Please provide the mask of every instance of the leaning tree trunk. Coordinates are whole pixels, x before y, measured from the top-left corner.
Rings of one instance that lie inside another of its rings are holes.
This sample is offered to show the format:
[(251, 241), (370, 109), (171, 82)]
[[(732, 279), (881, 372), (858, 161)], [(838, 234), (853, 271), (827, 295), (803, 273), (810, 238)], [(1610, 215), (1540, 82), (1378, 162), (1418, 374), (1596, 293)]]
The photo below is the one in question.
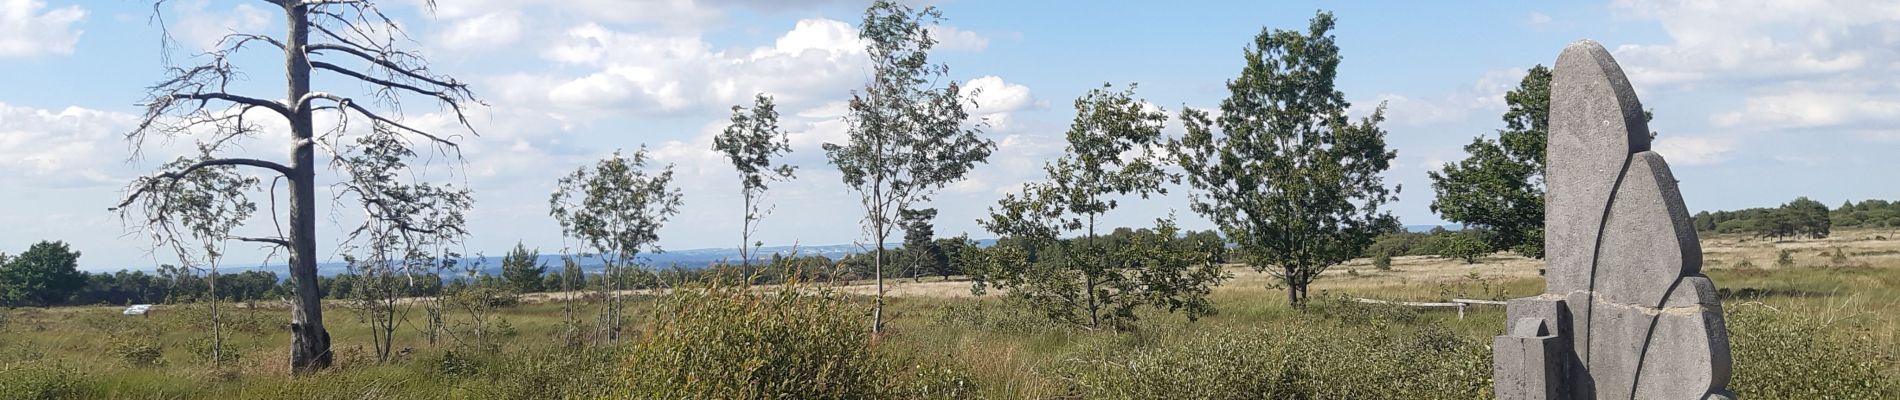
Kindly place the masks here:
[[(317, 283), (315, 232), (314, 157), (312, 112), (306, 102), (298, 102), (289, 119), (292, 136), (289, 183), (290, 197), (290, 278), (296, 289), (295, 301), (292, 306), (290, 367), (293, 374), (304, 374), (331, 366), (330, 337), (323, 324), (322, 305)], [(310, 92), (310, 67), (305, 50), (309, 37), (307, 7), (290, 2), (286, 7), (288, 36), (285, 48), (288, 85), (288, 100), (296, 102)]]

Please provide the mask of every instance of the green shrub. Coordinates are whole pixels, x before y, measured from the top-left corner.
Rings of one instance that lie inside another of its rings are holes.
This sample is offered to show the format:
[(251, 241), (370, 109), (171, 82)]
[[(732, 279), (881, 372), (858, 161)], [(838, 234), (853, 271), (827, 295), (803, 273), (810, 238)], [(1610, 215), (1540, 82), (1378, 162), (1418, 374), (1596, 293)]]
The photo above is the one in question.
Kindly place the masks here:
[(162, 346), (157, 339), (141, 336), (124, 336), (113, 338), (109, 346), (108, 353), (130, 366), (140, 367), (163, 365), (162, 352)]
[(1883, 351), (1870, 337), (1872, 328), (1856, 326), (1845, 320), (1830, 321), (1827, 317), (1813, 313), (1785, 312), (1759, 305), (1742, 304), (1730, 307), (1725, 314), (1731, 342), (1735, 372), (1730, 387), (1742, 398), (1775, 399), (1885, 399), (1900, 398), (1900, 378), (1891, 374), (1896, 359), (1891, 350)]
[(12, 364), (0, 364), (0, 399), (40, 399), (79, 398), (81, 390), (80, 371), (54, 363), (39, 362)]
[(1384, 271), (1392, 271), (1392, 256), (1390, 253), (1382, 252), (1376, 255), (1372, 260), (1372, 263), (1377, 270)]
[(1792, 251), (1784, 249), (1778, 251), (1776, 262), (1776, 265), (1780, 267), (1792, 267), (1796, 264), (1792, 256)]
[(193, 337), (186, 342), (186, 346), (192, 355), (207, 363), (213, 362), (214, 355), (213, 351), (215, 346), (218, 350), (216, 356), (221, 363), (230, 363), (242, 359), (243, 353), (232, 345), (231, 339), (227, 336), (221, 346), (216, 346), (216, 342), (208, 335), (199, 335)]
[(794, 283), (768, 294), (747, 289), (717, 286), (676, 290), (659, 299), (645, 334), (632, 346), (622, 373), (624, 398), (774, 398), (851, 399), (967, 396), (967, 381), (954, 372), (935, 371), (941, 367), (921, 364), (875, 349), (863, 309), (826, 290), (804, 288)]
[(1444, 245), (1440, 249), (1438, 256), (1463, 260), (1467, 264), (1476, 263), (1479, 258), (1491, 252), (1488, 245), (1474, 235), (1460, 233), (1456, 234), (1450, 234)]
[(1461, 337), (1443, 328), (1387, 329), (1310, 321), (1278, 325), (1255, 331), (1227, 331), (1190, 334), (1139, 347), (1094, 346), (1090, 352), (1061, 364), (1057, 371), (1075, 397), (1097, 399), (1256, 399), (1358, 398), (1458, 399), (1489, 398), (1490, 352), (1485, 344)]

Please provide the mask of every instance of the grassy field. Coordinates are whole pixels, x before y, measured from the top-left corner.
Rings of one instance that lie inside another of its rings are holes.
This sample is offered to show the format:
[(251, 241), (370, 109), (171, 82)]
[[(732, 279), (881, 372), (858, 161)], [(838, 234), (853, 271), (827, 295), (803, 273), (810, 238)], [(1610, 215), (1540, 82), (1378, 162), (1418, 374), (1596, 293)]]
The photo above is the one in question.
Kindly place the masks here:
[[(752, 392), (663, 392), (633, 383), (655, 380), (658, 371), (697, 371), (675, 377), (697, 385), (734, 376), (730, 371), (704, 372), (705, 363), (731, 361), (746, 376), (764, 376), (776, 362), (891, 375), (869, 381), (879, 392), (828, 391), (838, 397), (1082, 398), (1489, 398), (1489, 339), (1502, 331), (1502, 307), (1473, 307), (1462, 320), (1451, 310), (1422, 310), (1352, 303), (1353, 296), (1392, 300), (1503, 299), (1541, 292), (1537, 261), (1498, 254), (1473, 264), (1426, 257), (1398, 257), (1390, 271), (1376, 270), (1364, 259), (1336, 267), (1312, 289), (1317, 299), (1305, 310), (1290, 309), (1265, 275), (1236, 267), (1233, 279), (1214, 293), (1219, 314), (1193, 322), (1174, 315), (1146, 313), (1130, 332), (1094, 331), (1052, 324), (1004, 296), (971, 297), (965, 281), (896, 282), (888, 332), (879, 337), (832, 332), (812, 337), (811, 326), (862, 327), (866, 285), (839, 286), (839, 307), (813, 308), (760, 297), (713, 306), (687, 306), (680, 298), (637, 295), (629, 312), (636, 338), (579, 351), (565, 345), (559, 296), (538, 296), (495, 312), (478, 337), (466, 313), (447, 313), (451, 334), (430, 345), (416, 323), (399, 330), (394, 360), (379, 364), (370, 345), (370, 330), (357, 313), (340, 306), (326, 310), (339, 365), (314, 377), (286, 378), (284, 312), (273, 308), (225, 310), (224, 317), (235, 359), (214, 368), (208, 359), (208, 310), (202, 305), (159, 306), (150, 317), (120, 316), (118, 306), (0, 311), (0, 398), (428, 398), (681, 397), (680, 393), (725, 393), (719, 397), (759, 395), (756, 381)], [(1900, 398), (1900, 237), (1889, 231), (1843, 231), (1829, 239), (1780, 242), (1725, 236), (1705, 238), (1705, 269), (1723, 291), (1736, 364), (1733, 388), (1744, 398)], [(678, 350), (700, 347), (733, 351), (731, 360), (684, 357)], [(706, 325), (667, 318), (685, 314), (731, 316)], [(828, 385), (864, 377), (841, 372), (813, 385)], [(866, 352), (837, 356), (855, 343), (868, 344)], [(704, 327), (736, 326), (738, 337)], [(425, 317), (419, 305), (408, 316), (418, 323)], [(588, 305), (577, 316), (585, 321), (594, 310)], [(817, 309), (828, 315), (794, 312)]]

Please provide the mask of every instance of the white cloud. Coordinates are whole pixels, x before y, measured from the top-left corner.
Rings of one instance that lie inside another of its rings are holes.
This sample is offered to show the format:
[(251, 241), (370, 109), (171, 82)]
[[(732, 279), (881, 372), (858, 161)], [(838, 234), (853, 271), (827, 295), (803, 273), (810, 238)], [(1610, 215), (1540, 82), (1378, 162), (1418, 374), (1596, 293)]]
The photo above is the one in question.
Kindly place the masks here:
[(928, 32), (932, 38), (938, 41), (936, 48), (948, 51), (980, 52), (987, 48), (990, 40), (986, 37), (974, 32), (962, 30), (951, 26), (938, 25), (930, 27)]
[(451, 49), (474, 49), (478, 48), (499, 49), (514, 44), (522, 34), (523, 30), (522, 16), (518, 13), (510, 11), (496, 11), (458, 20), (448, 25), (448, 27), (437, 34), (439, 45)]
[(976, 114), (1000, 114), (1047, 106), (1036, 99), (1028, 87), (1020, 84), (1010, 83), (997, 76), (989, 75), (970, 80), (964, 84), (967, 99), (976, 105)]
[(23, 58), (53, 55), (71, 55), (82, 31), (72, 26), (87, 15), (85, 8), (75, 5), (46, 10), (45, 2), (37, 0), (0, 0), (0, 58)]
[(1473, 85), (1433, 98), (1418, 99), (1396, 94), (1382, 94), (1373, 101), (1354, 104), (1348, 114), (1358, 117), (1369, 115), (1374, 107), (1381, 103), (1387, 104), (1386, 117), (1396, 127), (1411, 127), (1432, 126), (1465, 121), (1477, 112), (1492, 114), (1501, 113), (1506, 107), (1504, 96), (1507, 92), (1515, 88), (1526, 72), (1521, 69), (1505, 69), (1485, 72)]
[(1709, 165), (1719, 163), (1734, 147), (1734, 141), (1728, 138), (1704, 136), (1664, 136), (1656, 140), (1653, 144), (1654, 151), (1664, 156), (1671, 164), (1689, 166)]
[(229, 9), (221, 10), (211, 10), (208, 0), (174, 2), (171, 13), (175, 13), (175, 21), (168, 21), (167, 28), (174, 37), (194, 52), (208, 50), (217, 45), (222, 38), (231, 33), (269, 33), (261, 31), (268, 27), (277, 15), (248, 3), (241, 3)]
[(1671, 39), (1671, 43), (1622, 45), (1616, 48), (1617, 57), (1636, 86), (1655, 85), (1689, 85), (1707, 82), (1729, 82), (1809, 77), (1873, 68), (1890, 69), (1899, 58), (1895, 50), (1900, 40), (1894, 27), (1900, 24), (1900, 3), (1848, 0), (1651, 1), (1617, 0), (1613, 7), (1622, 15), (1659, 21)]
[(799, 21), (769, 47), (719, 50), (697, 36), (646, 32), (621, 32), (593, 23), (570, 28), (564, 36), (541, 54), (550, 61), (593, 70), (581, 76), (513, 75), (496, 80), (496, 88), (505, 95), (547, 100), (555, 106), (586, 113), (627, 112), (657, 114), (723, 109), (762, 91), (775, 97), (781, 107), (797, 109), (837, 99), (866, 77), (869, 62), (854, 29), (844, 22), (825, 19), (808, 19)]
[(67, 187), (123, 184), (124, 171), (113, 168), (124, 158), (125, 150), (120, 146), (119, 137), (137, 122), (133, 115), (70, 107), (57, 111), (17, 106), (0, 103), (0, 169), (10, 172), (0, 175), (0, 181), (32, 187)]
[(1743, 109), (1714, 115), (1710, 121), (1718, 126), (1763, 129), (1827, 128), (1859, 125), (1900, 123), (1900, 100), (1890, 96), (1848, 92), (1802, 92), (1768, 94), (1746, 99)]
[(1538, 26), (1546, 25), (1552, 22), (1552, 17), (1546, 14), (1539, 12), (1532, 12), (1526, 17), (1525, 22), (1527, 25)]

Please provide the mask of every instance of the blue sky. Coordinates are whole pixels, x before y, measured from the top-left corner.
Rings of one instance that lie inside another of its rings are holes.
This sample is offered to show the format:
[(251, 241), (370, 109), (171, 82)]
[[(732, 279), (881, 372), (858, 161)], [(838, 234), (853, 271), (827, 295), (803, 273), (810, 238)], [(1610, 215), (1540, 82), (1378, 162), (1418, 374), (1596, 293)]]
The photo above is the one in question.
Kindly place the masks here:
[[(1900, 79), (1900, 3), (1888, 1), (1625, 1), (1466, 3), (976, 1), (935, 1), (947, 18), (935, 58), (950, 65), (950, 77), (984, 91), (975, 99), (1001, 147), (988, 163), (938, 196), (938, 233), (990, 236), (974, 223), (1001, 194), (1039, 177), (1041, 163), (1059, 155), (1075, 96), (1104, 83), (1140, 83), (1139, 96), (1170, 111), (1217, 105), (1240, 65), (1240, 51), (1261, 28), (1303, 29), (1317, 8), (1335, 12), (1344, 59), (1338, 84), (1360, 114), (1385, 101), (1389, 144), (1400, 153), (1386, 181), (1404, 187), (1393, 211), (1409, 224), (1434, 224), (1427, 171), (1461, 156), (1464, 143), (1501, 127), (1502, 96), (1531, 65), (1551, 63), (1566, 43), (1589, 37), (1611, 48), (1655, 115), (1656, 149), (1672, 163), (1690, 208), (1699, 210), (1770, 206), (1803, 195), (1834, 205), (1848, 199), (1900, 198)], [(622, 148), (650, 147), (659, 161), (678, 165), (687, 206), (661, 234), (665, 249), (721, 247), (737, 243), (737, 183), (728, 165), (707, 148), (732, 106), (763, 90), (779, 98), (800, 179), (773, 187), (776, 212), (765, 220), (757, 236), (770, 245), (861, 243), (860, 210), (822, 155), (819, 144), (844, 140), (840, 102), (864, 82), (866, 62), (854, 31), (865, 2), (816, 0), (442, 1), (430, 12), (417, 0), (382, 1), (439, 70), (469, 82), (489, 106), (475, 110), (478, 136), (463, 140), (469, 165), (452, 179), (476, 190), (468, 252), (499, 253), (518, 240), (550, 252), (563, 246), (556, 224), (546, 214), (546, 198), (560, 174)], [(189, 147), (190, 140), (152, 146), (137, 160), (121, 137), (136, 120), (143, 88), (159, 79), (167, 62), (183, 64), (227, 31), (280, 33), (279, 11), (255, 1), (174, 0), (160, 9), (174, 39), (162, 53), (159, 26), (145, 1), (0, 0), (0, 251), (17, 252), (37, 240), (66, 240), (83, 252), (82, 267), (99, 271), (169, 261), (107, 211), (125, 184)], [(1187, 228), (1207, 229), (1205, 220), (1187, 210), (1183, 187), (1165, 197), (1127, 201), (1107, 219), (1112, 225), (1142, 225), (1173, 210)], [(263, 96), (280, 93), (279, 55), (260, 53), (240, 59), (251, 79), (238, 90)], [(355, 218), (347, 207), (325, 207), (319, 245), (326, 261), (340, 259), (338, 235)], [(439, 109), (414, 102), (407, 117), (424, 126), (442, 123)], [(266, 135), (246, 146), (256, 156), (281, 158), (283, 145)], [(234, 244), (227, 263), (257, 263), (266, 252)], [(347, 92), (358, 87), (320, 78), (318, 87)], [(246, 229), (268, 229), (264, 219)]]

